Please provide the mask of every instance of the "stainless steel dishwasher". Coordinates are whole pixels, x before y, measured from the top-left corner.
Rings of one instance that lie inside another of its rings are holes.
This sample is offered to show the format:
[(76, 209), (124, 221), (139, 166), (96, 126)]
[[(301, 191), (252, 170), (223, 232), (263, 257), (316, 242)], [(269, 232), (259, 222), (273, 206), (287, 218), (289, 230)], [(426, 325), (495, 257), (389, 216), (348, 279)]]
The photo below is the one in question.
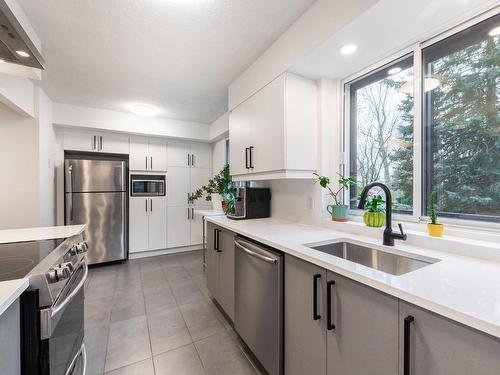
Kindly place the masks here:
[(265, 369), (271, 375), (281, 375), (283, 370), (283, 263), (281, 254), (268, 248), (247, 239), (237, 236), (235, 240), (235, 316), (234, 325), (236, 331)]

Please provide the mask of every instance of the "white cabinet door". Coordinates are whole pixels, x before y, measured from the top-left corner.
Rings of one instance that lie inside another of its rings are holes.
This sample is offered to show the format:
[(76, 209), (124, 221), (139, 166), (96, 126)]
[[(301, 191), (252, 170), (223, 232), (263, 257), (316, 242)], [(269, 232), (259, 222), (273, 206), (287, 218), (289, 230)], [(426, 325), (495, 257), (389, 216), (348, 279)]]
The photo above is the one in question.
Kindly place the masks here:
[[(206, 186), (208, 182), (211, 177), (211, 170), (204, 168), (191, 168), (191, 180), (190, 178), (191, 183), (190, 192), (192, 193), (203, 186)], [(195, 201), (194, 203), (197, 207), (210, 205), (211, 203), (206, 201), (205, 194), (204, 196)]]
[(250, 173), (248, 166), (248, 149), (251, 143), (250, 134), (251, 135), (249, 121), (250, 115), (248, 114), (248, 110), (246, 106), (246, 101), (234, 109), (230, 114), (229, 120), (230, 146), (230, 170), (232, 175), (241, 175)]
[(190, 245), (190, 227), (191, 221), (188, 217), (188, 215), (191, 216), (191, 208), (187, 206), (181, 206), (177, 207), (168, 207), (167, 212), (167, 240), (168, 248), (181, 247)]
[(149, 141), (149, 166), (150, 170), (160, 172), (167, 172), (167, 146), (166, 141), (160, 139), (150, 138)]
[(189, 167), (188, 161), (188, 157), (190, 154), (190, 145), (187, 143), (173, 142), (169, 142), (167, 147), (168, 151), (168, 166)]
[(149, 210), (147, 198), (130, 198), (129, 203), (129, 249), (130, 253), (144, 251), (148, 250), (148, 216)]
[(149, 164), (148, 143), (148, 139), (145, 137), (131, 137), (130, 142), (129, 170), (144, 171), (148, 170)]
[(191, 215), (191, 245), (195, 245), (202, 244), (203, 242), (203, 221), (201, 215), (194, 215), (194, 208), (192, 208)]
[(210, 144), (196, 143), (191, 143), (191, 153), (192, 157), (191, 166), (199, 168), (211, 168), (211, 161), (212, 157), (211, 146)]
[(63, 142), (64, 146), (64, 150), (85, 151), (97, 151), (98, 147), (97, 142), (97, 138), (94, 134), (90, 132), (80, 131), (64, 131), (64, 138)]
[(174, 206), (184, 206), (188, 204), (188, 195), (191, 191), (190, 178), (190, 168), (184, 167), (169, 167), (167, 175), (167, 201), (169, 207)]
[[(252, 147), (251, 152), (251, 165), (253, 173), (276, 171), (285, 169), (285, 162), (284, 158), (285, 154), (284, 144), (285, 140), (284, 128), (285, 114), (285, 78), (282, 76), (273, 81), (245, 102), (248, 112), (248, 120), (251, 125), (252, 133), (250, 147)], [(295, 146), (300, 149), (300, 143)]]
[(149, 250), (165, 249), (167, 246), (167, 205), (166, 198), (149, 198)]
[(123, 134), (105, 133), (101, 133), (97, 134), (99, 139), (99, 151), (103, 152), (125, 154), (129, 154), (129, 137)]

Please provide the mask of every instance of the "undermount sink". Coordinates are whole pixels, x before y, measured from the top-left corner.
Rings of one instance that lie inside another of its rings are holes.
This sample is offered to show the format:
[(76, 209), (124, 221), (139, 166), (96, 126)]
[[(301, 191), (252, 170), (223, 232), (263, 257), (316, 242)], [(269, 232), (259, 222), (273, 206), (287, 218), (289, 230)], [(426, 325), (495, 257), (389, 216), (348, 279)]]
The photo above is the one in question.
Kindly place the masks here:
[(418, 259), (407, 256), (400, 255), (348, 242), (324, 242), (322, 243), (304, 245), (310, 248), (369, 267), (384, 272), (394, 275), (402, 275), (440, 261), (438, 259), (430, 258), (426, 257), (422, 259)]

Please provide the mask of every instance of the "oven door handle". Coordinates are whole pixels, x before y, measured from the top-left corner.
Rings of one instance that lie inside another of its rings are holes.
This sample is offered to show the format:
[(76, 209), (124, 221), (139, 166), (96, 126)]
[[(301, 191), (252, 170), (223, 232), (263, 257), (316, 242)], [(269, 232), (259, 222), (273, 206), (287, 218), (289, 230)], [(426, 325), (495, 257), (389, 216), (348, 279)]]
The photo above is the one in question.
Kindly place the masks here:
[(50, 317), (53, 318), (65, 308), (73, 299), (83, 287), (88, 276), (88, 266), (84, 258), (82, 261), (82, 266), (84, 274), (83, 275), (82, 279), (80, 281), (74, 289), (61, 303), (54, 307), (50, 309)]
[(65, 373), (65, 375), (70, 375), (72, 374), (78, 358), (80, 355), (82, 358), (83, 363), (82, 366), (82, 370), (81, 375), (85, 375), (86, 373), (87, 361), (87, 357), (86, 348), (84, 343), (82, 343), (82, 345), (80, 349), (76, 354), (72, 360), (69, 367), (68, 368)]

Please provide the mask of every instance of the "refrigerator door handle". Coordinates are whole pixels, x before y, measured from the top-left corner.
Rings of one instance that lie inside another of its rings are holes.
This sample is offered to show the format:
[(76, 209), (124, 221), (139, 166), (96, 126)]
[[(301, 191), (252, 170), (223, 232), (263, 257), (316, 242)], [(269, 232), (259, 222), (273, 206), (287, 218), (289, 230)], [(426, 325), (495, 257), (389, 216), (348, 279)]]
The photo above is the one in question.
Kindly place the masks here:
[(68, 186), (69, 200), (69, 205), (68, 209), (69, 213), (69, 223), (67, 224), (71, 224), (73, 220), (73, 175), (72, 171), (73, 167), (72, 165), (69, 165), (68, 170), (68, 176), (69, 182)]

